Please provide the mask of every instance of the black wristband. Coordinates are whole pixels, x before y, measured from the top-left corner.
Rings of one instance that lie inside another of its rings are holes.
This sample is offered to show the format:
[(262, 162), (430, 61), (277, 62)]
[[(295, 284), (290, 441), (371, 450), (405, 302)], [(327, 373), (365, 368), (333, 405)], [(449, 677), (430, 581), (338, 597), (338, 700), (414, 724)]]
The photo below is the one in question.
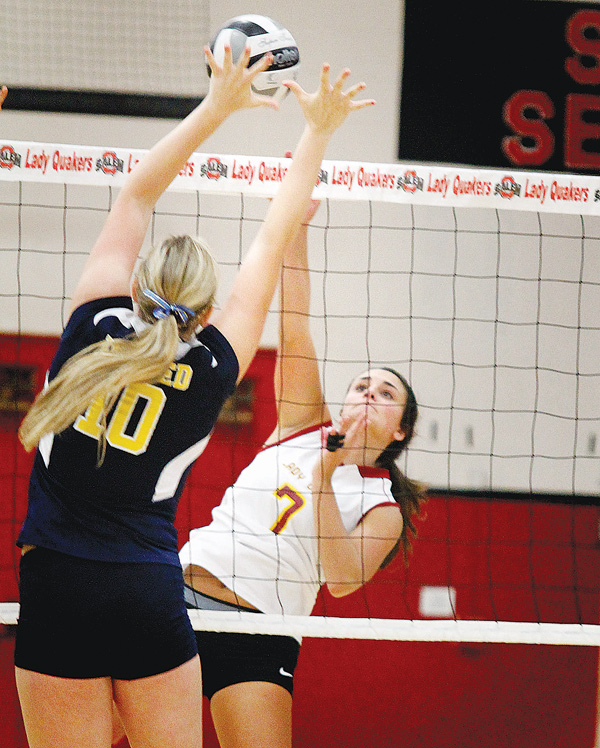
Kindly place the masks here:
[(326, 446), (327, 451), (334, 452), (343, 446), (345, 435), (336, 433), (329, 433), (327, 437)]

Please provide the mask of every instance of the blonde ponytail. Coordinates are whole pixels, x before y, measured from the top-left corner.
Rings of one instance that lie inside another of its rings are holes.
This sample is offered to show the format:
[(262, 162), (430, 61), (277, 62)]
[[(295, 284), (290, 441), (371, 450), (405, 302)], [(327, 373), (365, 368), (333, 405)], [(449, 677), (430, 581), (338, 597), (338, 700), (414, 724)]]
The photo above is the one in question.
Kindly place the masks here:
[[(103, 402), (100, 418), (99, 463), (104, 455), (106, 418), (121, 392), (127, 385), (138, 382), (154, 383), (160, 380), (175, 357), (180, 338), (190, 335), (198, 324), (198, 318), (213, 305), (217, 284), (215, 263), (207, 248), (187, 236), (170, 237), (157, 249), (153, 249), (141, 266), (137, 278), (137, 291), (140, 317), (149, 324), (142, 332), (123, 338), (107, 339), (91, 345), (71, 357), (61, 368), (46, 389), (39, 394), (19, 428), (19, 438), (27, 451), (33, 449), (44, 435), (51, 432), (59, 433), (68, 427), (97, 399), (102, 398)], [(176, 309), (184, 309), (190, 314), (156, 314), (158, 304), (143, 293), (147, 289)]]

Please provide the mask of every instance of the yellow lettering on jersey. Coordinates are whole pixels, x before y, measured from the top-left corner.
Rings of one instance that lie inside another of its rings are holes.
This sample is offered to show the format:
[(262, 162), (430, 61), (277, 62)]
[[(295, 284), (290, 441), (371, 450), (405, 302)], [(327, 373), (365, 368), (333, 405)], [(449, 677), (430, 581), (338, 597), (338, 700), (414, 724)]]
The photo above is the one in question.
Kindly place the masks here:
[(193, 371), (191, 366), (187, 364), (176, 363), (172, 363), (161, 379), (160, 384), (172, 387), (178, 390), (184, 391), (188, 389), (192, 377)]
[[(107, 443), (116, 448), (134, 454), (140, 454), (146, 451), (149, 442), (158, 422), (166, 401), (166, 393), (159, 387), (145, 383), (136, 383), (126, 387), (121, 396), (107, 426), (106, 435)], [(74, 428), (79, 432), (98, 440), (101, 433), (100, 417), (104, 398), (98, 398), (74, 423)], [(135, 408), (141, 398), (146, 401), (141, 415), (133, 435), (125, 434), (126, 430)]]
[(192, 377), (193, 371), (190, 365), (177, 363), (177, 370), (173, 382), (173, 388), (184, 391), (188, 389)]
[[(166, 401), (166, 394), (158, 387), (145, 383), (137, 383), (128, 386), (122, 394), (107, 430), (107, 441), (114, 447), (135, 454), (141, 454), (146, 450)], [(146, 400), (144, 409), (134, 432), (131, 436), (125, 433), (130, 419), (137, 404), (140, 399)]]
[(289, 469), (292, 474), (296, 477), (302, 480), (305, 478), (304, 474), (301, 469), (292, 462), (286, 465), (283, 465), (284, 468)]
[(103, 398), (101, 397), (96, 399), (92, 405), (86, 410), (84, 414), (79, 416), (76, 420), (73, 425), (75, 429), (95, 439), (99, 438), (101, 429), (100, 422), (100, 418), (103, 402)]

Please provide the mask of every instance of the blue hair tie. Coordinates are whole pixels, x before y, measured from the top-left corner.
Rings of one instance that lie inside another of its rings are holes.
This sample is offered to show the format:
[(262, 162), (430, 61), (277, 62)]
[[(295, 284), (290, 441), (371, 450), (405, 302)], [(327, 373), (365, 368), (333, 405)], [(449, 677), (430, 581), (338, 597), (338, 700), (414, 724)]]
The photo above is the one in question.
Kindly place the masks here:
[(180, 320), (182, 324), (186, 324), (190, 318), (195, 317), (195, 312), (191, 309), (183, 305), (171, 304), (154, 292), (148, 289), (144, 289), (143, 294), (157, 305), (152, 312), (153, 316), (157, 319), (164, 319), (171, 315), (175, 316)]

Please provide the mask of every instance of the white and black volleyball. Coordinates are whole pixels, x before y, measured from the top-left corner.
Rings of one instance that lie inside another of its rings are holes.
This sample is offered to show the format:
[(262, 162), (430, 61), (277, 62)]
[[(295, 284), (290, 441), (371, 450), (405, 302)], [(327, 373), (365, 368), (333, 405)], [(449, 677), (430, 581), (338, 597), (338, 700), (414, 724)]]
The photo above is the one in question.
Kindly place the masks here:
[(231, 46), (233, 61), (237, 61), (248, 43), (251, 51), (250, 66), (261, 57), (270, 51), (273, 55), (273, 61), (269, 68), (256, 77), (252, 88), (259, 94), (273, 97), (277, 101), (281, 101), (290, 90), (280, 84), (284, 80), (296, 80), (300, 62), (298, 47), (291, 33), (279, 23), (266, 16), (251, 14), (246, 14), (231, 19), (217, 31), (210, 44), (210, 48), (218, 65), (222, 64), (224, 57), (224, 47), (227, 43)]

